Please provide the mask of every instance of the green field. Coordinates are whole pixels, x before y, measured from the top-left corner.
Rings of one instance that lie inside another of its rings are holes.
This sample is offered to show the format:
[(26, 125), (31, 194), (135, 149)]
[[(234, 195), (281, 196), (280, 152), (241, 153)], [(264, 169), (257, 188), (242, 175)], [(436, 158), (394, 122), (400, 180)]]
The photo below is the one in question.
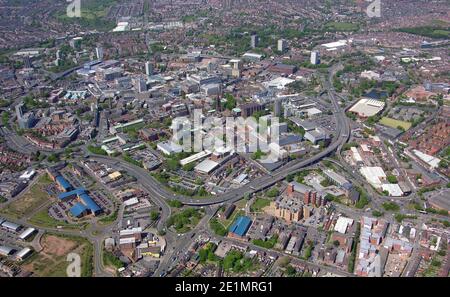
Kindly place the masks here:
[(344, 22), (330, 22), (326, 24), (325, 27), (327, 30), (336, 31), (356, 31), (360, 28), (359, 27), (357, 24)]
[(49, 175), (45, 174), (40, 176), (37, 182), (21, 197), (10, 204), (1, 212), (8, 216), (15, 218), (20, 218), (25, 216), (48, 201), (51, 198), (45, 190), (45, 187), (51, 184), (52, 180), (47, 176)]
[(65, 10), (57, 12), (55, 15), (56, 19), (64, 23), (76, 23), (80, 25), (85, 28), (96, 29), (102, 31), (108, 31), (115, 27), (115, 22), (106, 18), (109, 9), (117, 3), (117, 0), (83, 0), (81, 6), (81, 17), (77, 17), (73, 18), (67, 16), (67, 14)]
[(380, 124), (390, 127), (395, 128), (402, 127), (405, 131), (410, 129), (412, 125), (411, 123), (404, 121), (397, 120), (390, 118), (384, 117), (380, 120)]
[(250, 206), (250, 211), (253, 212), (261, 212), (263, 208), (269, 205), (271, 200), (262, 198), (257, 198), (254, 203)]
[(439, 22), (434, 25), (428, 26), (415, 27), (407, 28), (401, 28), (396, 31), (398, 31), (411, 34), (428, 37), (438, 39), (443, 39), (450, 38), (450, 28), (447, 23), (443, 22)]

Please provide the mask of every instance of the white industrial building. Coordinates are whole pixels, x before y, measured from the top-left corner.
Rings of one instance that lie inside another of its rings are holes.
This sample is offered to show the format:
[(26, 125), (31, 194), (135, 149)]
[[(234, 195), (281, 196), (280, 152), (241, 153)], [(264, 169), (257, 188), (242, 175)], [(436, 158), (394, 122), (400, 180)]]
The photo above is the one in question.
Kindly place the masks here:
[(386, 175), (384, 171), (381, 167), (362, 167), (361, 169), (360, 167), (360, 172), (370, 184), (376, 188), (381, 188), (382, 185), (384, 180), (386, 180)]
[(31, 227), (29, 227), (23, 231), (19, 236), (20, 239), (25, 240), (33, 234), (35, 233), (36, 229)]
[(204, 150), (204, 151), (197, 153), (184, 159), (180, 160), (180, 165), (183, 166), (202, 159), (211, 155), (211, 151), (207, 150)]
[(357, 114), (360, 118), (365, 118), (377, 115), (379, 113), (383, 110), (385, 106), (384, 102), (378, 100), (370, 99), (365, 98), (358, 101), (353, 107), (349, 109), (349, 113), (350, 112)]
[(21, 226), (17, 224), (11, 222), (5, 221), (1, 224), (1, 227), (10, 231), (12, 231), (16, 232), (20, 230)]
[(32, 250), (30, 248), (26, 247), (24, 248), (18, 252), (15, 256), (16, 260), (21, 261), (22, 261), (29, 256), (32, 252)]
[(179, 145), (175, 143), (167, 141), (163, 142), (161, 142), (157, 144), (157, 148), (164, 154), (169, 156), (173, 154), (180, 153), (182, 152), (183, 148)]
[(220, 164), (217, 162), (213, 161), (209, 159), (206, 159), (197, 165), (194, 169), (197, 172), (203, 174), (208, 174), (217, 168)]
[(335, 225), (334, 230), (342, 234), (346, 234), (348, 227), (352, 226), (354, 222), (354, 220), (349, 218), (343, 217), (342, 216), (338, 218)]
[(241, 57), (245, 60), (253, 62), (261, 61), (263, 57), (263, 55), (252, 53), (246, 53)]
[(12, 254), (14, 250), (13, 248), (6, 246), (2, 246), (4, 245), (0, 246), (0, 255), (3, 256), (8, 256)]
[(382, 189), (383, 191), (387, 191), (389, 194), (389, 196), (396, 197), (400, 197), (404, 195), (404, 192), (403, 192), (398, 184), (382, 184)]
[(304, 138), (311, 142), (311, 143), (316, 144), (321, 141), (327, 139), (327, 135), (325, 131), (324, 130), (320, 128), (316, 128), (316, 129), (308, 131), (305, 132)]

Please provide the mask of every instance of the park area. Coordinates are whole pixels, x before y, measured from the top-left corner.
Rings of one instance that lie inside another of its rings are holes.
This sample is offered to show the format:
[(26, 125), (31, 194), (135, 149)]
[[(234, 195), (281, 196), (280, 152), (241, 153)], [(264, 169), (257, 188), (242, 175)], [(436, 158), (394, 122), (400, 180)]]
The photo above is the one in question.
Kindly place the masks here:
[(204, 210), (202, 209), (187, 208), (174, 214), (168, 218), (167, 223), (167, 227), (172, 227), (179, 233), (184, 233), (188, 232), (194, 228), (200, 221), (204, 214)]
[(53, 182), (46, 173), (45, 175), (40, 176), (36, 182), (29, 188), (27, 192), (7, 206), (2, 212), (5, 216), (9, 216), (18, 219), (28, 215), (49, 201), (50, 197), (45, 188)]
[(357, 31), (359, 28), (360, 27), (356, 24), (345, 22), (330, 22), (325, 25), (325, 27), (326, 29), (332, 31)]
[(85, 277), (92, 276), (93, 258), (93, 248), (91, 243), (85, 239), (77, 237), (62, 236), (49, 234), (45, 234), (41, 239), (42, 251), (33, 255), (24, 262), (23, 268), (29, 271), (33, 271), (35, 276), (44, 277), (63, 277), (67, 276), (67, 267), (71, 263), (67, 261), (67, 255), (70, 253), (75, 253), (81, 256), (81, 276)]
[(257, 198), (254, 203), (250, 206), (250, 211), (253, 213), (258, 213), (263, 212), (263, 209), (268, 206), (270, 205), (271, 200), (263, 198)]
[(406, 131), (410, 129), (412, 125), (411, 123), (404, 121), (397, 120), (390, 118), (384, 117), (380, 120), (380, 124), (393, 128), (397, 129), (400, 127), (404, 130)]

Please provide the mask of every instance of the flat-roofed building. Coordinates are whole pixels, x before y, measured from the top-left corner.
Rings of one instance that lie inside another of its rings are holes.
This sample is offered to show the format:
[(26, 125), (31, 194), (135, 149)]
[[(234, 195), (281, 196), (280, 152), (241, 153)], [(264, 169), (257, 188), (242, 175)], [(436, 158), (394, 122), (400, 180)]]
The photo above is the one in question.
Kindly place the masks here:
[(198, 153), (181, 160), (180, 161), (180, 165), (183, 166), (202, 159), (211, 155), (211, 151), (207, 150), (205, 150), (203, 151)]
[(354, 106), (349, 109), (349, 112), (354, 113), (360, 117), (361, 118), (366, 118), (377, 115), (379, 113), (384, 109), (385, 105), (386, 104), (382, 101), (371, 99), (360, 99)]
[(216, 169), (220, 165), (219, 163), (209, 159), (206, 159), (197, 165), (194, 169), (197, 172), (203, 174), (209, 174)]

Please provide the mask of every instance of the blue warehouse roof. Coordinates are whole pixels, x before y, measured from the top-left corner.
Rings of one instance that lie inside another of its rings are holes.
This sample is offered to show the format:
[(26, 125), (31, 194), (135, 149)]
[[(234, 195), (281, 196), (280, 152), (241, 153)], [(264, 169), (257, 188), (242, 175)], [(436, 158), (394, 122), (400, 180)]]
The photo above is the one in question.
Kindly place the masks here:
[(236, 219), (236, 220), (232, 225), (229, 230), (231, 232), (240, 236), (244, 236), (248, 230), (252, 222), (250, 218), (245, 216), (240, 216), (240, 217)]
[(77, 188), (77, 189), (67, 192), (60, 193), (58, 196), (58, 199), (62, 200), (73, 197), (74, 196), (79, 196), (86, 192), (84, 188)]
[(88, 194), (84, 193), (79, 196), (80, 198), (86, 206), (92, 213), (96, 213), (100, 211), (101, 211), (101, 209), (98, 205)]
[(84, 213), (87, 209), (83, 204), (79, 203), (76, 203), (70, 210), (71, 214), (76, 217), (78, 217)]
[(100, 212), (102, 210), (100, 206), (87, 194), (85, 189), (83, 188), (78, 188), (69, 192), (60, 193), (58, 196), (59, 199), (62, 200), (70, 198), (74, 198), (74, 196), (76, 196), (80, 198), (82, 202), (83, 203), (78, 203), (71, 208), (70, 211), (73, 215), (77, 217), (81, 214), (86, 210), (90, 210), (92, 213), (96, 214)]
[(59, 174), (56, 178), (57, 183), (66, 191), (70, 190), (72, 187), (70, 183), (62, 176), (60, 175)]

